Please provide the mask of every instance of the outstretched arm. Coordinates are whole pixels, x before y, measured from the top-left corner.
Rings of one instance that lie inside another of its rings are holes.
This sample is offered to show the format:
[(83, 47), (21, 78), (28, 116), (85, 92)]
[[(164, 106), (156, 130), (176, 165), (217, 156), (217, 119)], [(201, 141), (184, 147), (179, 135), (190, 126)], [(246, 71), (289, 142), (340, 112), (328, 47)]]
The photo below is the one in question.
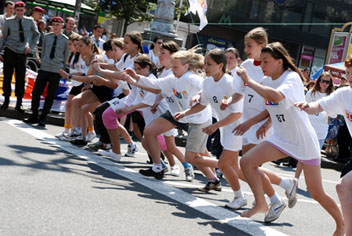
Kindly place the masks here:
[(319, 113), (325, 110), (323, 110), (323, 109), (318, 102), (313, 102), (309, 103), (305, 102), (298, 102), (293, 105), (299, 108), (309, 114), (314, 114)]
[(277, 103), (284, 99), (285, 98), (283, 94), (279, 91), (270, 87), (266, 86), (263, 85), (250, 78), (246, 69), (242, 67), (241, 67), (237, 70), (237, 74), (240, 76), (244, 83), (246, 83), (261, 96), (275, 103)]

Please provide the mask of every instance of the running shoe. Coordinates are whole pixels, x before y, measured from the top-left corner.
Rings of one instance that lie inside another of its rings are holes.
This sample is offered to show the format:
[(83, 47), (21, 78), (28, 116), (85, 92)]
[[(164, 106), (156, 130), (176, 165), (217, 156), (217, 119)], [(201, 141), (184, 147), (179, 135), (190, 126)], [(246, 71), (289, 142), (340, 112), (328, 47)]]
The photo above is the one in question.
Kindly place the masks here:
[(149, 168), (147, 169), (143, 169), (139, 170), (139, 173), (145, 176), (151, 177), (155, 177), (157, 179), (163, 179), (164, 175), (164, 172), (163, 171), (157, 172), (155, 172), (151, 169), (153, 168)]
[(84, 146), (88, 144), (88, 141), (87, 140), (82, 137), (84, 136), (80, 136), (75, 139), (71, 141), (70, 140), (71, 144), (73, 144), (79, 146)]
[(222, 179), (223, 178), (223, 174), (220, 170), (219, 168), (215, 168), (216, 176), (217, 174), (218, 179)]
[(108, 150), (111, 149), (111, 144), (106, 144), (99, 141), (96, 142), (88, 145), (88, 147), (89, 147), (94, 150), (97, 151), (100, 149), (104, 150)]
[(124, 155), (130, 157), (134, 157), (136, 152), (138, 151), (137, 146), (136, 144), (132, 143), (133, 144), (128, 144), (128, 150), (126, 154)]
[(269, 211), (266, 214), (264, 220), (265, 223), (270, 223), (278, 219), (282, 212), (285, 208), (286, 206), (285, 202), (281, 199), (281, 201), (279, 203), (271, 204), (270, 205)]
[(89, 132), (86, 139), (88, 142), (91, 142), (96, 136), (95, 132), (93, 131), (94, 132)]
[(70, 132), (70, 133), (66, 135), (65, 133), (61, 138), (60, 136), (59, 140), (64, 141), (69, 141), (69, 142), (78, 138), (78, 137), (82, 137), (82, 135), (80, 134), (78, 134), (73, 131), (74, 132)]
[(101, 155), (109, 157), (116, 161), (120, 161), (122, 156), (121, 154), (114, 153), (112, 149), (108, 150), (108, 151), (100, 149), (99, 148), (98, 153)]
[(171, 168), (171, 175), (174, 176), (178, 177), (180, 174), (180, 169), (178, 165), (177, 164), (173, 166), (171, 166), (170, 170)]
[(207, 193), (208, 192), (212, 190), (219, 191), (221, 191), (221, 184), (220, 180), (218, 180), (214, 182), (209, 182), (203, 187), (198, 189), (199, 191)]
[(192, 165), (191, 167), (187, 168), (184, 170), (185, 172), (186, 181), (191, 182), (194, 178), (195, 177)]
[(62, 140), (59, 138), (63, 138), (64, 136), (70, 134), (67, 132), (63, 131), (60, 133), (55, 135), (55, 137), (59, 139), (59, 140)]
[(246, 198), (238, 197), (237, 199), (236, 197), (230, 202), (225, 204), (225, 207), (236, 210), (241, 208), (246, 205), (247, 205), (247, 201)]
[(297, 201), (296, 192), (297, 192), (298, 182), (296, 178), (292, 178), (291, 180), (290, 178), (290, 188), (285, 191), (285, 193), (287, 197), (288, 201), (288, 206), (289, 208), (293, 208), (295, 205)]

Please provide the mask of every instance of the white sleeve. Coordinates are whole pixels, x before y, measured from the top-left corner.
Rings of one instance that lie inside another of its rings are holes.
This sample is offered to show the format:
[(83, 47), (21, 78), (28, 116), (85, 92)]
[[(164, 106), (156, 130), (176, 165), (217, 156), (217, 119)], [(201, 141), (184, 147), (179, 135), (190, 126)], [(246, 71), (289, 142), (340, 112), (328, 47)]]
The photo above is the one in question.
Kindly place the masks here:
[(145, 96), (144, 96), (142, 101), (140, 102), (147, 105), (149, 106), (152, 106), (154, 104), (156, 97), (156, 95), (150, 92), (146, 92)]
[(308, 102), (312, 102), (313, 100), (312, 94), (312, 90), (309, 90), (306, 95), (305, 98), (307, 103)]
[[(300, 100), (304, 99), (304, 97), (301, 99), (299, 97), (300, 92), (304, 93), (303, 92), (303, 85), (301, 80), (298, 74), (294, 72), (290, 73), (289, 73), (282, 83), (277, 89), (278, 90), (284, 95), (287, 102), (286, 103), (286, 108), (288, 108), (292, 106), (297, 102), (301, 102)], [(299, 90), (300, 90), (302, 91), (298, 91)]]
[(207, 93), (205, 89), (204, 88), (201, 94), (199, 103), (203, 106), (206, 106), (210, 104), (210, 101)]
[(149, 78), (142, 76), (141, 76), (138, 82), (139, 84), (152, 88), (156, 89), (160, 89), (162, 93), (168, 96), (171, 94), (172, 94), (172, 89), (174, 86), (175, 78), (174, 80), (173, 76), (169, 76), (165, 78), (161, 78), (157, 79)]
[(130, 90), (130, 89), (127, 82), (125, 81), (123, 81), (119, 80), (118, 83), (118, 87), (122, 88), (120, 89)]
[(237, 72), (234, 76), (233, 74), (233, 85), (235, 93), (238, 93), (242, 95), (245, 95), (245, 88), (244, 84), (242, 80), (237, 74)]
[(344, 91), (347, 91), (344, 89), (339, 89), (341, 90), (337, 90), (329, 95), (329, 96), (323, 98), (317, 101), (324, 111), (325, 111), (331, 116), (339, 114), (344, 115), (345, 115), (345, 106), (344, 108), (345, 95)]

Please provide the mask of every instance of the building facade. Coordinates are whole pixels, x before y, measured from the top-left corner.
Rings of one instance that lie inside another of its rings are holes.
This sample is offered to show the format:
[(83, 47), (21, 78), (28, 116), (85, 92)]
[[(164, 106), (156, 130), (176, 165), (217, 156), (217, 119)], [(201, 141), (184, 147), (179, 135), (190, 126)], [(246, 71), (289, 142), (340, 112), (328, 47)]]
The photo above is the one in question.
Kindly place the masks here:
[(323, 65), (325, 60), (329, 43), (331, 30), (336, 27), (341, 27), (347, 22), (352, 21), (352, 0), (244, 0), (207, 0), (208, 7), (207, 16), (209, 24), (197, 35), (189, 39), (189, 44), (201, 43), (206, 47), (206, 43), (217, 42), (214, 45), (234, 46), (240, 50), (242, 59), (246, 58), (243, 52), (244, 36), (250, 29), (260, 26), (264, 27), (267, 31), (269, 35), (269, 42), (278, 41), (282, 42), (289, 51), (298, 66), (304, 68), (309, 67), (313, 72)]

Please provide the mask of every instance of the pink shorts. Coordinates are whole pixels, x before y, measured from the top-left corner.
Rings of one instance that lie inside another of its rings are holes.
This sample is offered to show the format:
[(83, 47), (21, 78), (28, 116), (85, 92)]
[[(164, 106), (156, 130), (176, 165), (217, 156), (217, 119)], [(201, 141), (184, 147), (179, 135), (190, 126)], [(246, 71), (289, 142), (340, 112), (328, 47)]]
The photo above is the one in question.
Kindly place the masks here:
[(110, 107), (104, 111), (102, 116), (104, 125), (108, 130), (117, 129), (118, 127), (117, 119), (129, 114), (130, 112), (122, 114), (119, 114), (117, 115), (114, 110)]

